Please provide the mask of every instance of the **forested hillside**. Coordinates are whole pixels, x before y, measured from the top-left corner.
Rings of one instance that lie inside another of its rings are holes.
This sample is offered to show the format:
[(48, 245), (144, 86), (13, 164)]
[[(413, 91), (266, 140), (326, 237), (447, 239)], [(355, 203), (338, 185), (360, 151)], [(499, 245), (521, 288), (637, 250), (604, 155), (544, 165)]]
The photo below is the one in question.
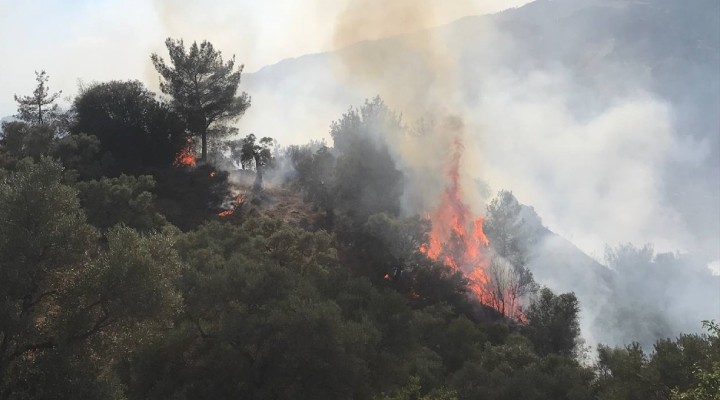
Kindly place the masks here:
[[(720, 384), (720, 329), (715, 321), (695, 321), (704, 332), (659, 340), (650, 348), (629, 341), (622, 347), (585, 348), (578, 317), (584, 306), (572, 291), (557, 293), (536, 283), (531, 267), (539, 241), (547, 240), (549, 234), (506, 189), (494, 194), (479, 218), (463, 199), (458, 173), (463, 147), (458, 139), (448, 150), (447, 181), (442, 183), (440, 203), (425, 215), (403, 212), (404, 188), (412, 178), (380, 138), (403, 133), (422, 141), (423, 129), (461, 129), (454, 119), (409, 125), (377, 96), (328, 121), (332, 141), (282, 147), (271, 137), (239, 136), (232, 124), (255, 107), (241, 88), (241, 69), (206, 42), (190, 44), (168, 38), (168, 55), (151, 55), (162, 81), (163, 98), (137, 81), (99, 82), (83, 87), (67, 111), (57, 107), (49, 75), (38, 72), (35, 92), (17, 97), (17, 119), (3, 122), (0, 143), (0, 399), (509, 399), (716, 399)], [(629, 256), (645, 257), (654, 266), (673, 260), (658, 259), (650, 248), (615, 248), (610, 257), (620, 265)], [(633, 307), (625, 316), (609, 310), (608, 316), (629, 321), (644, 321), (643, 308)], [(619, 293), (633, 289), (615, 284), (609, 272), (606, 285)]]

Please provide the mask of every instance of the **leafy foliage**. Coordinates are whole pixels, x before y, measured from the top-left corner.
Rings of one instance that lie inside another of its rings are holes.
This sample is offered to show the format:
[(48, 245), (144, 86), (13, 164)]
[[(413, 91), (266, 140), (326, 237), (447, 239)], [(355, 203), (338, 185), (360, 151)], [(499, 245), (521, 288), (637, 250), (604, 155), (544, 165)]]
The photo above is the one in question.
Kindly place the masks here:
[(140, 231), (147, 232), (160, 229), (166, 222), (163, 216), (156, 211), (151, 191), (155, 185), (154, 179), (150, 176), (135, 177), (122, 175), (117, 178), (110, 178), (104, 177), (97, 181), (87, 181), (78, 183), (79, 197), (89, 222), (96, 227), (105, 230), (118, 224), (123, 224)]
[(305, 200), (314, 204), (325, 212), (327, 226), (332, 227), (335, 221), (335, 210), (337, 199), (337, 186), (335, 174), (336, 158), (331, 149), (323, 145), (313, 152), (311, 147), (298, 148), (291, 148), (289, 152), (289, 158), (297, 175), (294, 182), (295, 187), (304, 193)]
[[(3, 398), (51, 398), (58, 393), (83, 393), (90, 397), (118, 397), (112, 379), (104, 378), (99, 371), (111, 366), (122, 353), (122, 346), (132, 346), (134, 332), (153, 326), (175, 313), (179, 298), (172, 282), (180, 267), (172, 246), (172, 238), (166, 234), (143, 236), (122, 225), (107, 232), (104, 245), (98, 241), (97, 231), (86, 222), (74, 189), (60, 183), (62, 170), (58, 164), (43, 158), (38, 164), (26, 160), (0, 184), (0, 274), (0, 321), (0, 392)], [(106, 354), (98, 359), (96, 354)]]
[(399, 214), (399, 200), (403, 190), (403, 178), (383, 141), (383, 136), (402, 129), (400, 117), (390, 110), (378, 96), (371, 101), (367, 101), (360, 109), (351, 109), (339, 120), (332, 123), (330, 133), (333, 139), (334, 147), (338, 154), (335, 169), (335, 179), (337, 198), (336, 204), (340, 211), (345, 212), (356, 221), (363, 221), (373, 214), (384, 212), (394, 215)]
[(16, 159), (21, 159), (25, 157), (30, 157), (37, 160), (43, 155), (50, 155), (55, 134), (55, 132), (51, 126), (43, 124), (37, 124), (33, 125), (19, 121), (3, 122), (1, 143), (4, 151)]
[(201, 137), (202, 159), (207, 160), (207, 134), (213, 132), (221, 132), (222, 129), (211, 130), (216, 125), (231, 121), (240, 117), (250, 105), (250, 98), (246, 93), (236, 96), (243, 65), (236, 72), (234, 56), (230, 61), (224, 62), (220, 51), (216, 51), (211, 43), (204, 41), (199, 45), (195, 41), (187, 50), (182, 40), (175, 40), (168, 38), (165, 43), (169, 53), (170, 66), (157, 53), (151, 56), (152, 62), (162, 78), (160, 85), (162, 92), (171, 96), (176, 110), (185, 120), (190, 131)]
[(254, 134), (250, 134), (241, 140), (231, 141), (227, 142), (233, 159), (237, 160), (243, 169), (254, 169), (256, 172), (256, 179), (254, 185), (254, 190), (260, 190), (262, 187), (263, 171), (266, 167), (270, 166), (273, 160), (272, 149), (276, 144), (273, 138), (268, 137), (264, 137), (258, 140)]
[(577, 299), (573, 293), (555, 295), (551, 290), (544, 288), (540, 292), (537, 298), (531, 305), (526, 313), (527, 323), (525, 330), (529, 339), (533, 344), (535, 349), (540, 355), (557, 354), (564, 356), (572, 356), (576, 354), (580, 332), (578, 317), (580, 307)]
[(154, 94), (146, 89), (139, 81), (114, 81), (105, 83), (96, 84), (84, 89), (74, 102), (75, 121), (70, 132), (76, 134), (85, 134), (94, 136), (99, 140), (101, 164), (106, 167), (105, 174), (110, 175), (146, 173), (150, 168), (170, 167), (177, 152), (185, 143), (185, 126), (181, 119), (166, 105), (156, 100)]
[(596, 384), (599, 399), (633, 399), (637, 398), (660, 399), (717, 399), (718, 378), (717, 367), (720, 362), (720, 335), (716, 325), (706, 320), (704, 324), (708, 329), (708, 335), (682, 335), (674, 340), (660, 340), (655, 345), (654, 352), (646, 354), (638, 343), (629, 344), (624, 348), (612, 348), (601, 346), (598, 350), (598, 380)]
[(59, 97), (62, 92), (50, 93), (50, 89), (47, 84), (49, 77), (44, 70), (40, 72), (35, 71), (37, 85), (32, 95), (26, 96), (22, 96), (14, 95), (14, 99), (18, 104), (18, 112), (16, 117), (20, 120), (33, 125), (49, 125), (58, 119), (60, 113), (59, 107), (55, 102)]

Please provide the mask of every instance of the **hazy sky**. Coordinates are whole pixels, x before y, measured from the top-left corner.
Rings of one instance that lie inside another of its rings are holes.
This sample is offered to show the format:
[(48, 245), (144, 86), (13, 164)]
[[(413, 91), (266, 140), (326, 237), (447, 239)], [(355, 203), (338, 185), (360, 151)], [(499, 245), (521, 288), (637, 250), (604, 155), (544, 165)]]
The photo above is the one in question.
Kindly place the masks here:
[[(285, 58), (333, 49), (336, 45), (333, 40), (336, 18), (347, 8), (348, 0), (217, 0), (205, 2), (182, 0), (0, 0), (0, 53), (2, 57), (0, 76), (0, 117), (16, 113), (12, 94), (29, 94), (34, 86), (34, 71), (44, 69), (49, 73), (51, 90), (63, 90), (63, 96), (75, 95), (79, 79), (87, 82), (120, 79), (141, 79), (153, 88), (157, 85), (157, 76), (149, 59), (151, 52), (163, 52), (165, 37), (183, 38), (187, 41), (207, 39), (227, 55), (235, 54), (238, 62), (246, 64), (245, 72), (251, 72)], [(527, 3), (531, 0), (456, 0), (444, 2), (429, 0), (416, 0), (418, 7), (425, 7), (435, 15), (433, 23), (443, 24), (464, 16), (495, 12)], [(398, 33), (392, 26), (382, 32), (360, 32), (358, 39), (371, 39), (377, 36)], [(381, 1), (365, 0), (371, 5)]]

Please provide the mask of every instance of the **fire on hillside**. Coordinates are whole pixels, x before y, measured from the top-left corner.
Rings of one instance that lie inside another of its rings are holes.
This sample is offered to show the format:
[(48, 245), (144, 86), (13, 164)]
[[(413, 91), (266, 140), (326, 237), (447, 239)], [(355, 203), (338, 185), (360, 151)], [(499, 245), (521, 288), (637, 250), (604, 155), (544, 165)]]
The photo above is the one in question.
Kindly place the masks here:
[(453, 143), (453, 149), (447, 174), (449, 182), (444, 191), (437, 207), (426, 216), (433, 223), (427, 242), (420, 247), (420, 251), (432, 260), (439, 261), (455, 271), (461, 272), (469, 282), (469, 288), (473, 297), (483, 304), (492, 308), (512, 319), (523, 321), (524, 315), (514, 296), (495, 281), (490, 270), (492, 262), (490, 243), (483, 230), (484, 216), (476, 216), (462, 198), (460, 179), (460, 161), (464, 150), (461, 138), (456, 138)]

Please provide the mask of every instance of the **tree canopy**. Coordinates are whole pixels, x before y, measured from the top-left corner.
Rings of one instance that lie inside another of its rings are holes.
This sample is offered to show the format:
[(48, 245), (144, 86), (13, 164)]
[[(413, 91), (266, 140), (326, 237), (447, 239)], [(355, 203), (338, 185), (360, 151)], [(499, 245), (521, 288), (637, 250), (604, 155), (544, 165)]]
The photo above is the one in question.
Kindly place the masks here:
[(32, 95), (22, 96), (14, 95), (14, 99), (18, 104), (18, 110), (16, 117), (25, 122), (32, 124), (49, 124), (59, 117), (59, 107), (55, 102), (60, 96), (62, 92), (51, 93), (48, 85), (49, 75), (43, 70), (40, 72), (35, 71), (37, 85)]
[(145, 172), (150, 168), (169, 167), (178, 151), (186, 142), (185, 125), (180, 117), (167, 105), (157, 100), (155, 94), (151, 92), (139, 81), (113, 81), (91, 85), (84, 89), (74, 101), (75, 121), (71, 129), (71, 133), (93, 135), (100, 141), (100, 157), (104, 158), (104, 163), (108, 169), (107, 173), (112, 174)]
[(195, 41), (187, 50), (183, 41), (169, 38), (165, 42), (169, 55), (169, 65), (158, 53), (151, 56), (152, 61), (161, 78), (160, 85), (162, 92), (172, 97), (174, 107), (185, 120), (190, 131), (201, 138), (201, 158), (206, 161), (208, 134), (212, 135), (223, 131), (222, 124), (236, 120), (250, 107), (250, 96), (243, 92), (237, 95), (243, 67), (241, 64), (236, 71), (234, 55), (228, 62), (223, 61), (221, 52), (216, 50), (210, 42), (204, 41), (199, 45)]

